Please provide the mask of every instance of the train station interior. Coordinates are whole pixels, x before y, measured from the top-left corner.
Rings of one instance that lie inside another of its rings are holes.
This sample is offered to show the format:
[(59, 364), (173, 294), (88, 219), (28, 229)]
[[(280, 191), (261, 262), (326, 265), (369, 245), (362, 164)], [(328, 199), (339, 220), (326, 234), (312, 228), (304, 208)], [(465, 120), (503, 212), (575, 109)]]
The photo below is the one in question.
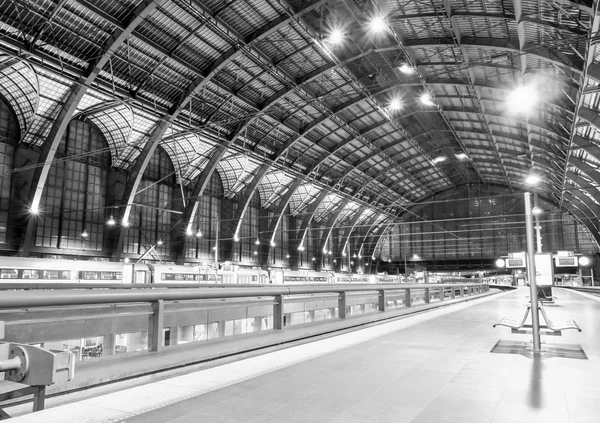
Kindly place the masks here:
[(596, 422), (600, 413), (600, 79), (600, 0), (0, 0), (0, 418), (21, 422), (453, 422), (457, 423)]

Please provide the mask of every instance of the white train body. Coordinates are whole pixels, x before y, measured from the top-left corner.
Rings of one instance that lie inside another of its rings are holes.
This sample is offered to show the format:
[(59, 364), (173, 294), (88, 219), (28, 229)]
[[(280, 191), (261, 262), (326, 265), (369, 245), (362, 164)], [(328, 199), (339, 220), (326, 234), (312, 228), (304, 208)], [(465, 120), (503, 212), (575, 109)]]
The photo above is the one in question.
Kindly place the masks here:
[(259, 268), (251, 268), (236, 266), (226, 266), (218, 272), (208, 266), (191, 266), (95, 261), (33, 258), (0, 256), (0, 283), (35, 284), (70, 283), (137, 284), (152, 283), (197, 284), (205, 283), (210, 284), (218, 283), (229, 284), (315, 284), (348, 283), (364, 284), (373, 283), (401, 283), (401, 277), (390, 275), (368, 275), (327, 272), (318, 272), (302, 270), (296, 271), (281, 269), (264, 270)]

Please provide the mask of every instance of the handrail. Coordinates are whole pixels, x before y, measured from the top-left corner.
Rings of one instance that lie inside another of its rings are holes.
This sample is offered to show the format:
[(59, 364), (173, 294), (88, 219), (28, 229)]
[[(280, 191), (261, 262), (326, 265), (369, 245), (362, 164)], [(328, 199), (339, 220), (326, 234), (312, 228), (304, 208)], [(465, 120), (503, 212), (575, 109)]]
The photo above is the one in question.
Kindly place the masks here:
[(339, 293), (365, 291), (377, 291), (439, 288), (453, 288), (483, 286), (487, 284), (475, 283), (469, 284), (343, 284), (276, 286), (268, 285), (259, 288), (251, 287), (229, 288), (225, 290), (218, 290), (211, 288), (198, 288), (175, 290), (154, 290), (141, 292), (124, 289), (89, 291), (82, 290), (16, 291), (3, 292), (0, 298), (0, 309), (8, 309), (28, 307), (42, 307), (126, 303), (167, 301), (253, 297), (325, 293)]

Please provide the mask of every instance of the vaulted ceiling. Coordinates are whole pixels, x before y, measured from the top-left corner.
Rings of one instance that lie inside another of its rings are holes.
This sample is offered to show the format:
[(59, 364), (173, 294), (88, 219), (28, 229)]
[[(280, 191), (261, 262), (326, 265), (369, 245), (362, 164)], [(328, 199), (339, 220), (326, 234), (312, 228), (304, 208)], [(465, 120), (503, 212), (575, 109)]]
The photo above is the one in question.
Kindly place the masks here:
[[(123, 200), (130, 206), (149, 157), (159, 144), (170, 156), (181, 184), (198, 186), (207, 170), (219, 170), (227, 197), (246, 190), (259, 193), (264, 206), (277, 209), (284, 202), (297, 215), (312, 201), (320, 201), (317, 221), (333, 215), (348, 222), (355, 213), (362, 213), (361, 220), (379, 225), (402, 215), (410, 207), (441, 192), (471, 183), (503, 185), (520, 192), (527, 188), (523, 182), (532, 171), (542, 177), (539, 192), (557, 206), (573, 211), (599, 236), (591, 218), (597, 218), (600, 149), (598, 24), (598, 1), (574, 0), (536, 1), (524, 0), (424, 1), (300, 0), (0, 0), (0, 94), (10, 103), (18, 118), (22, 142), (42, 147), (41, 164), (52, 158), (68, 122), (75, 117), (91, 120), (102, 130), (109, 144), (113, 166), (128, 170), (132, 176)], [(508, 100), (518, 87), (526, 87), (539, 97), (529, 112), (522, 112)], [(47, 173), (40, 167), (30, 201), (39, 201)], [(372, 19), (383, 18), (383, 28), (373, 29)], [(341, 42), (333, 42), (332, 35), (340, 32)]]

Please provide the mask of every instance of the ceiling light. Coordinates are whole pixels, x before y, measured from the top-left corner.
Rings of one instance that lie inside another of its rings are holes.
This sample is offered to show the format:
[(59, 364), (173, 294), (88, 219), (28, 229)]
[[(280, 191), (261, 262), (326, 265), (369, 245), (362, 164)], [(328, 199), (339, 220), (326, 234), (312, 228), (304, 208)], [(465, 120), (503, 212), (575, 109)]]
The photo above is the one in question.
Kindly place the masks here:
[(304, 248), (301, 244), (298, 248), (298, 251), (304, 251)]
[(201, 231), (199, 231), (196, 233), (196, 237), (198, 238), (201, 238), (203, 235)]
[(238, 241), (240, 240), (237, 234), (235, 234), (233, 239), (235, 243), (236, 242), (240, 242)]
[(157, 243), (157, 245), (160, 245), (158, 246), (162, 245), (163, 245), (163, 244), (162, 240), (158, 240)]
[(315, 261), (316, 260), (315, 257), (312, 257), (312, 261)]
[(346, 252), (342, 252), (342, 256), (346, 256)]
[(464, 160), (468, 159), (468, 155), (464, 153), (459, 153), (455, 155), (456, 158), (460, 160)]
[(538, 100), (538, 94), (536, 90), (532, 87), (528, 86), (521, 86), (512, 91), (508, 96), (507, 101), (507, 108), (509, 112), (514, 113), (527, 113), (533, 109)]
[(337, 259), (336, 261), (334, 258), (333, 263), (337, 263)]
[(407, 63), (403, 63), (398, 69), (404, 74), (408, 74), (407, 75), (415, 73), (415, 72), (414, 68)]
[(542, 213), (543, 211), (540, 207), (536, 206), (534, 208), (533, 206), (532, 212), (534, 215), (538, 215)]
[(538, 175), (532, 174), (526, 178), (525, 183), (529, 185), (537, 185), (541, 180), (541, 179)]
[(437, 157), (436, 157), (432, 160), (434, 164), (437, 163), (442, 162), (446, 160), (446, 157), (444, 156), (439, 156)]
[(113, 215), (110, 215), (110, 216), (107, 222), (107, 225), (112, 226), (114, 226), (116, 223), (113, 217)]
[(413, 255), (413, 259), (418, 260), (419, 259), (419, 255), (415, 254)]
[(256, 255), (259, 253), (255, 250), (253, 254)]
[(86, 230), (84, 229), (81, 235), (83, 238), (87, 238), (88, 236), (88, 234)]
[(330, 250), (327, 252), (331, 255), (332, 254), (332, 250)]
[(260, 245), (260, 241), (258, 237), (257, 238), (255, 241), (255, 245)]
[(431, 94), (430, 94), (426, 92), (422, 94), (419, 99), (422, 104), (428, 106), (433, 106), (434, 104)]
[(125, 227), (129, 227), (129, 223), (128, 220), (123, 220), (122, 222), (122, 226)]
[(391, 110), (398, 110), (402, 108), (402, 103), (400, 99), (395, 98), (390, 101), (388, 108)]
[(39, 207), (36, 205), (32, 205), (29, 209), (29, 213), (33, 215), (38, 215), (39, 213)]
[(332, 44), (338, 44), (342, 42), (343, 40), (343, 32), (339, 29), (333, 29), (328, 38), (328, 41)]
[(277, 244), (273, 241), (271, 241), (270, 244), (271, 247), (275, 247), (276, 245)]
[(376, 16), (369, 22), (370, 29), (374, 32), (378, 33), (384, 31), (384, 30), (386, 26), (386, 22), (383, 16)]
[(286, 254), (286, 258), (290, 258), (290, 255), (288, 254)]

